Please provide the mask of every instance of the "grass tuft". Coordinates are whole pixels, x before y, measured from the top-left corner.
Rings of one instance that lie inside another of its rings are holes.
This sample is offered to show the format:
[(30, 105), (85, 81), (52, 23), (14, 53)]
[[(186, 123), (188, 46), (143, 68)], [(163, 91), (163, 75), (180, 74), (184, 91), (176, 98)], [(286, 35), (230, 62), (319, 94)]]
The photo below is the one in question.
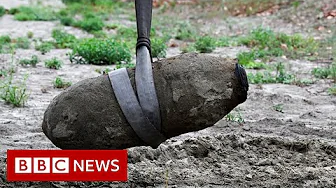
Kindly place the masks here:
[(32, 59), (21, 59), (19, 62), (19, 64), (23, 66), (27, 66), (29, 65), (33, 67), (37, 67), (36, 66), (39, 61), (38, 57), (35, 55), (34, 55), (30, 58)]
[(196, 42), (195, 43), (195, 49), (198, 51), (202, 53), (211, 53), (216, 47), (216, 43), (215, 39), (209, 36), (205, 36), (198, 38)]
[(60, 77), (56, 77), (53, 83), (54, 87), (57, 88), (67, 88), (71, 86), (73, 84), (70, 82), (65, 81)]
[(55, 57), (51, 59), (45, 61), (45, 67), (52, 69), (60, 69), (62, 66), (63, 62)]

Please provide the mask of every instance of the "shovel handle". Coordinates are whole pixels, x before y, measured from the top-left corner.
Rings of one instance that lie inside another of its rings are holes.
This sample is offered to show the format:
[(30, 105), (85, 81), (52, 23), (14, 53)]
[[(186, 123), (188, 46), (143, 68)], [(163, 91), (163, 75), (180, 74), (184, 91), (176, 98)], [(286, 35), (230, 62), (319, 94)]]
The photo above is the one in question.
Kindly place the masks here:
[(147, 47), (149, 51), (151, 51), (150, 42), (150, 32), (151, 28), (152, 12), (152, 0), (135, 0), (136, 15), (137, 25), (137, 31), (138, 35), (136, 49), (137, 49), (142, 46), (146, 46)]

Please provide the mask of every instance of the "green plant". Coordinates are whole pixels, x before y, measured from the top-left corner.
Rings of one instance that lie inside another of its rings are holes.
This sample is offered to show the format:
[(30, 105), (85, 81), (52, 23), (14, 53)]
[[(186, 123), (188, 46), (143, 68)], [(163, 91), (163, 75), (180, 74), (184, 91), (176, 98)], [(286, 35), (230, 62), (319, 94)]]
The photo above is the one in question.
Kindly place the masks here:
[(44, 41), (39, 44), (35, 46), (35, 48), (36, 50), (42, 52), (40, 53), (45, 54), (49, 52), (53, 49), (54, 49), (54, 45), (53, 42), (49, 41)]
[(105, 64), (112, 64), (124, 62), (130, 62), (132, 56), (129, 49), (122, 43), (114, 39), (109, 38), (107, 39), (100, 39), (92, 38), (90, 39), (84, 39), (72, 47), (73, 51), (70, 55), (70, 61), (73, 62), (83, 64), (96, 64), (100, 65)]
[(224, 117), (226, 120), (227, 121), (236, 122), (241, 124), (245, 122), (244, 119), (241, 114), (240, 110), (235, 111), (237, 112), (232, 112), (228, 114)]
[(176, 29), (177, 27), (176, 34), (175, 38), (179, 40), (195, 40), (196, 36), (197, 35), (196, 30), (190, 23), (186, 22), (179, 22), (181, 23), (177, 23)]
[(38, 57), (35, 55), (34, 55), (30, 58), (32, 59), (21, 59), (19, 62), (20, 65), (24, 66), (31, 65), (32, 67), (36, 67), (36, 65), (39, 61)]
[(203, 53), (211, 53), (216, 47), (216, 43), (215, 39), (209, 36), (206, 36), (198, 38), (196, 42), (195, 43), (195, 49), (200, 52)]
[(13, 76), (11, 73), (10, 75), (0, 80), (0, 98), (6, 102), (6, 103), (14, 105), (15, 107), (24, 106), (28, 98), (26, 83), (28, 76), (25, 76), (23, 80), (23, 81), (15, 83), (13, 81)]
[[(131, 63), (117, 63), (115, 70), (117, 69), (124, 68), (134, 68), (135, 66), (135, 64)], [(107, 71), (106, 73), (108, 73)]]
[(89, 32), (99, 31), (103, 29), (104, 25), (104, 23), (101, 18), (97, 17), (98, 16), (94, 16), (90, 15), (92, 16), (87, 16), (82, 20), (75, 22), (73, 25), (77, 27), (81, 28), (86, 31)]
[(249, 82), (253, 84), (270, 83), (279, 83), (290, 84), (295, 82), (295, 76), (286, 72), (283, 64), (282, 63), (278, 63), (275, 68), (275, 74), (273, 74), (268, 70), (261, 72), (257, 72), (256, 74), (250, 73), (247, 75)]
[(34, 33), (32, 31), (28, 31), (30, 32), (27, 32), (27, 36), (29, 39), (33, 38)]
[(180, 49), (182, 53), (186, 53), (195, 52), (196, 51), (195, 46), (194, 44), (184, 44), (180, 46)]
[(244, 66), (246, 68), (257, 69), (261, 69), (266, 68), (266, 64), (262, 62), (256, 62), (256, 58), (257, 59), (263, 56), (255, 51), (250, 51), (252, 52), (245, 52), (239, 53), (237, 58), (239, 63), (240, 64)]
[(9, 12), (8, 13), (12, 15), (14, 15), (19, 12), (18, 8), (13, 8), (9, 9)]
[(2, 53), (8, 51), (8, 48), (10, 48), (11, 38), (7, 35), (3, 35), (5, 36), (0, 36), (0, 53)]
[(52, 10), (49, 9), (45, 7), (30, 7), (22, 6), (18, 8), (15, 10), (14, 17), (16, 20), (23, 21), (29, 21), (33, 20), (38, 21), (49, 21), (56, 20), (57, 18), (56, 13)]
[(30, 46), (30, 42), (28, 38), (26, 37), (21, 37), (17, 38), (15, 41), (14, 39), (15, 45), (16, 48), (29, 49)]
[(160, 39), (155, 38), (151, 40), (151, 49), (152, 57), (165, 58), (166, 56), (167, 46), (165, 42), (161, 39)]
[(5, 13), (6, 15), (6, 9), (2, 6), (0, 6), (0, 17), (2, 17)]
[(336, 85), (334, 85), (334, 86), (328, 89), (328, 93), (332, 95), (336, 95)]
[(56, 77), (53, 83), (54, 87), (57, 88), (66, 88), (71, 86), (72, 84), (71, 82), (67, 82), (62, 79), (63, 78), (57, 77)]
[(304, 38), (300, 35), (297, 34), (292, 36), (287, 35), (283, 33), (276, 33), (269, 29), (266, 29), (259, 27), (250, 32), (250, 34), (245, 37), (241, 37), (238, 41), (238, 44), (246, 45), (252, 48), (257, 51), (262, 51), (264, 56), (279, 56), (286, 55), (292, 57), (297, 57), (298, 55), (302, 56), (307, 55), (311, 55), (317, 51), (318, 43), (312, 38)]
[(136, 28), (132, 27), (118, 27), (117, 30), (117, 34), (119, 37), (126, 38), (136, 38), (137, 34)]
[(45, 61), (45, 65), (47, 68), (54, 69), (60, 69), (62, 66), (63, 62), (55, 57), (51, 59)]
[(76, 37), (74, 35), (70, 34), (67, 33), (59, 29), (54, 29), (52, 32), (52, 36), (55, 40), (55, 47), (58, 48), (67, 48), (72, 47), (70, 46), (74, 44), (73, 43), (77, 41)]
[(277, 104), (273, 106), (273, 108), (275, 111), (283, 113), (283, 104)]
[(330, 78), (334, 80), (335, 84), (336, 82), (336, 62), (334, 63), (333, 63), (329, 66), (326, 68), (315, 68), (312, 70), (312, 74), (317, 78), (322, 78), (322, 79), (326, 78)]

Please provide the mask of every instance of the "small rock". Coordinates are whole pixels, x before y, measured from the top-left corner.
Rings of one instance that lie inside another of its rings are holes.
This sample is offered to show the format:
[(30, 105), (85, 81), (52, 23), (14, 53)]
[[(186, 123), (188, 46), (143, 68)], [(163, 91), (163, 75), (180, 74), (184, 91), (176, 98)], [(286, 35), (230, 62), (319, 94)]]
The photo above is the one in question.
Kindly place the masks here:
[(256, 165), (259, 166), (264, 166), (273, 165), (273, 161), (271, 159), (265, 158), (267, 159), (263, 159), (259, 161)]
[(252, 174), (247, 174), (245, 178), (245, 179), (249, 181), (252, 180), (253, 177)]

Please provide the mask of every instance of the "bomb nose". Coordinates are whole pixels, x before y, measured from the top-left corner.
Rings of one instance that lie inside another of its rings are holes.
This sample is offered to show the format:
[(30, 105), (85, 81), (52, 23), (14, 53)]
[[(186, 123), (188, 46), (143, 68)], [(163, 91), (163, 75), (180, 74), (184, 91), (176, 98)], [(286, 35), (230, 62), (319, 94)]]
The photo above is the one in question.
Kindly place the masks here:
[(241, 92), (239, 92), (239, 97), (242, 103), (243, 102), (247, 99), (247, 93), (249, 86), (246, 72), (244, 68), (240, 65), (237, 62), (235, 69), (235, 76), (236, 76), (241, 87)]

